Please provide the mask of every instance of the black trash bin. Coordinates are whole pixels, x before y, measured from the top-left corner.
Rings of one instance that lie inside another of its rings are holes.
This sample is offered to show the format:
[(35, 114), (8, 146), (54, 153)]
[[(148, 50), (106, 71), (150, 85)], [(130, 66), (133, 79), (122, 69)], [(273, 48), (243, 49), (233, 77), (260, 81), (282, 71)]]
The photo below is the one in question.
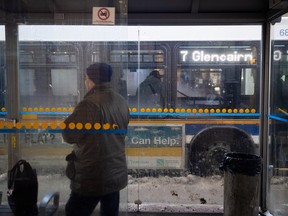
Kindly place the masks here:
[(262, 168), (262, 161), (260, 156), (253, 155), (244, 153), (231, 152), (225, 154), (222, 165), (220, 167), (221, 170), (224, 171), (224, 216), (258, 216), (259, 210), (260, 179), (260, 175)]

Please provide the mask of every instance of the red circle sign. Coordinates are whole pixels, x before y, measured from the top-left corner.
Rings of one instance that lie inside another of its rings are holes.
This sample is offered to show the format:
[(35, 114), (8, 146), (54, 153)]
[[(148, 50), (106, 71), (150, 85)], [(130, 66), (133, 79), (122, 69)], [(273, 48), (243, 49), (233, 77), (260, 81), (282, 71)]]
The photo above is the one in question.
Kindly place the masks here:
[(103, 20), (107, 20), (110, 16), (110, 11), (106, 8), (100, 8), (98, 11), (98, 15), (99, 19)]

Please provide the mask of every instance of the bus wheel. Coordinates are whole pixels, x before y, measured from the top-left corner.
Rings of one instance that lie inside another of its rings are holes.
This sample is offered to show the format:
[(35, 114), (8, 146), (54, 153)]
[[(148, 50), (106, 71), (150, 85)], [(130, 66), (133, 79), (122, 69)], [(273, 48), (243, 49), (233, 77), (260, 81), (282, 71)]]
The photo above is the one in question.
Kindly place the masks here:
[(215, 126), (204, 129), (194, 136), (190, 143), (189, 157), (189, 161), (190, 169), (191, 173), (196, 175), (203, 176), (220, 175), (219, 167), (221, 163), (226, 152), (240, 152), (254, 154), (255, 150), (255, 145), (253, 139), (244, 131), (240, 129), (235, 127), (223, 126)]

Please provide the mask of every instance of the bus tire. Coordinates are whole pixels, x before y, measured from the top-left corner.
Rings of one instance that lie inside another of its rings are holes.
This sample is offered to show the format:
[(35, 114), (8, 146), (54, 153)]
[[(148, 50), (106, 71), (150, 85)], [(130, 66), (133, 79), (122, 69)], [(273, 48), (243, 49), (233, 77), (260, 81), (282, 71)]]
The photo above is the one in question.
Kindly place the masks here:
[(192, 174), (202, 176), (221, 175), (222, 173), (219, 169), (219, 167), (222, 162), (225, 152), (241, 152), (251, 154), (255, 154), (255, 145), (253, 140), (251, 136), (244, 131), (238, 128), (231, 126), (214, 126), (206, 128), (193, 137), (190, 143), (189, 158), (189, 162), (190, 170)]

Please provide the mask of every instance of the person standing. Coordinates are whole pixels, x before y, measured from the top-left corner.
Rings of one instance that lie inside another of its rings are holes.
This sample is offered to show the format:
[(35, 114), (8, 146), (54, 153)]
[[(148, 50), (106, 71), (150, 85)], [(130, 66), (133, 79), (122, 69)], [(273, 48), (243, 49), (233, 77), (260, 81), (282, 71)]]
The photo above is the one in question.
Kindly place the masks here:
[(163, 108), (164, 106), (164, 86), (161, 80), (162, 76), (160, 75), (159, 71), (155, 70), (152, 70), (143, 82), (141, 82), (137, 91), (136, 95), (140, 96), (139, 97), (140, 105), (141, 107), (156, 108)]
[[(85, 216), (91, 215), (99, 202), (101, 203), (101, 215), (110, 216), (117, 216), (119, 211), (119, 204), (120, 190), (127, 186), (127, 168), (125, 150), (125, 138), (129, 122), (129, 108), (125, 99), (113, 90), (110, 83), (112, 74), (112, 70), (111, 66), (105, 63), (94, 63), (87, 68), (85, 76), (85, 86), (88, 91), (83, 100), (79, 102), (72, 113), (64, 122), (67, 128), (62, 134), (64, 141), (73, 145), (73, 152), (66, 157), (67, 162), (66, 175), (71, 181), (70, 185), (71, 193), (65, 207), (66, 216)], [(74, 132), (68, 129), (70, 123), (74, 124), (81, 123), (83, 126), (88, 123), (92, 126), (92, 129), (84, 132), (79, 131)], [(94, 130), (94, 124), (101, 125), (101, 130)]]

